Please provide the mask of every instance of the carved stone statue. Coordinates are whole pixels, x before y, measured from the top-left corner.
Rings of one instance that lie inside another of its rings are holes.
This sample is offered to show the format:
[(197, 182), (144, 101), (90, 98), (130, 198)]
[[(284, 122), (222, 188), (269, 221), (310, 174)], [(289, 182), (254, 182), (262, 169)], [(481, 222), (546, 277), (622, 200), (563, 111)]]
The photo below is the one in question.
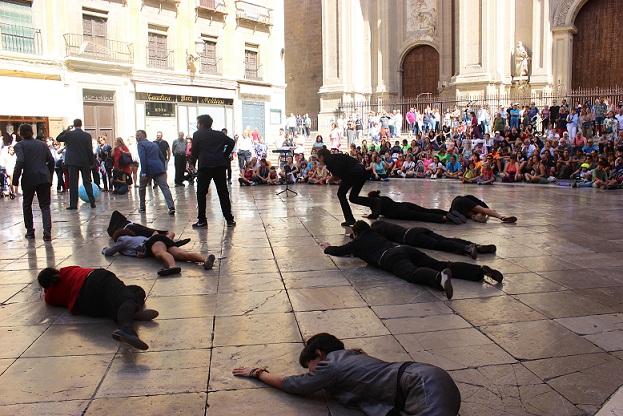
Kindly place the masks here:
[(437, 17), (436, 0), (410, 0), (408, 6), (407, 31), (413, 33), (417, 39), (433, 39), (436, 35)]
[(515, 77), (525, 77), (529, 75), (529, 65), (530, 57), (528, 52), (521, 41), (518, 41), (516, 46), (514, 55), (515, 65)]

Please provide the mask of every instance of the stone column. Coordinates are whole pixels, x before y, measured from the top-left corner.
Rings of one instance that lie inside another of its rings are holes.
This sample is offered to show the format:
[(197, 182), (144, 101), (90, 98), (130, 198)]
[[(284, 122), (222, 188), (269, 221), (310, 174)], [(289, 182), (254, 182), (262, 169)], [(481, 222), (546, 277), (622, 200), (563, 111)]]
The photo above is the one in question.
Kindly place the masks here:
[(557, 27), (552, 29), (553, 40), (552, 45), (553, 57), (552, 55), (553, 65), (553, 82), (556, 86), (560, 85), (560, 92), (563, 93), (571, 88), (572, 75), (573, 43), (573, 36), (578, 32), (574, 26), (566, 26), (564, 27)]
[(553, 83), (551, 69), (551, 48), (546, 47), (551, 44), (551, 32), (549, 16), (549, 1), (543, 0), (533, 0), (532, 19), (533, 23), (532, 32), (531, 71), (530, 84), (538, 89), (548, 88)]

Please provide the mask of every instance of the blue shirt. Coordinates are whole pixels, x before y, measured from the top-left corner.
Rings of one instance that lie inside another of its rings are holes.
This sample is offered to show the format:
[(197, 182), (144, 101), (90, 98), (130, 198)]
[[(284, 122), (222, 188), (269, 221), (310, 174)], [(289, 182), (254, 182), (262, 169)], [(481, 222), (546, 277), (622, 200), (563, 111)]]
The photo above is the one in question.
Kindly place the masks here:
[(458, 161), (454, 162), (454, 164), (450, 161), (449, 160), (446, 164), (446, 170), (451, 173), (455, 173), (461, 170), (462, 168), (461, 164)]

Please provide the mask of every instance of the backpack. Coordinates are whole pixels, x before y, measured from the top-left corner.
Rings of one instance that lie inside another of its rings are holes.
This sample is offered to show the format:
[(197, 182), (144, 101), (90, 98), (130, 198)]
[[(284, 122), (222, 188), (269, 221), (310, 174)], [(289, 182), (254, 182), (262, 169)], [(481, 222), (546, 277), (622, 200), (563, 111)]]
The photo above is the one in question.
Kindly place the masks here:
[(126, 167), (132, 164), (133, 161), (132, 158), (131, 154), (126, 152), (123, 152), (120, 157), (119, 160), (119, 165), (122, 167)]

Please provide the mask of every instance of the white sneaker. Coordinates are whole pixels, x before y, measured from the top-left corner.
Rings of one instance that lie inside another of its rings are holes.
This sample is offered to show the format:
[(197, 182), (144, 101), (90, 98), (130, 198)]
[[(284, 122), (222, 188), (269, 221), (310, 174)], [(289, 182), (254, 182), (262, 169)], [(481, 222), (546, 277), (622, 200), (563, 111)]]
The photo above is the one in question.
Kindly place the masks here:
[(452, 274), (450, 269), (446, 268), (440, 272), (440, 284), (443, 290), (446, 294), (447, 299), (452, 299), (453, 295), (453, 289), (451, 280)]
[(437, 177), (437, 175), (435, 174), (433, 174), (429, 177), (432, 179), (436, 179)]

